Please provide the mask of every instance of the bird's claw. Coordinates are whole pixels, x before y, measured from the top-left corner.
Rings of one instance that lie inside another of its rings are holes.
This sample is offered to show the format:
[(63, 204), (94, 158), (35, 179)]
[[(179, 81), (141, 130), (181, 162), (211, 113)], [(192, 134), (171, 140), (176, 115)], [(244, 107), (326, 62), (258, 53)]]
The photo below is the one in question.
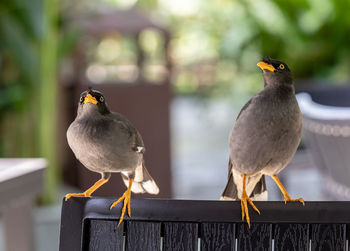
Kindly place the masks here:
[(90, 197), (95, 190), (97, 190), (97, 189), (108, 181), (108, 179), (101, 178), (100, 180), (99, 180), (92, 186), (84, 192), (82, 193), (70, 193), (66, 194), (65, 199), (65, 201), (72, 197)]
[(90, 195), (85, 192), (83, 193), (69, 193), (65, 195), (65, 201), (66, 201), (72, 197), (90, 197)]
[(131, 191), (128, 189), (121, 197), (110, 206), (110, 211), (114, 207), (119, 203), (122, 201), (124, 201), (124, 202), (123, 206), (122, 211), (118, 225), (119, 226), (123, 220), (125, 213), (127, 207), (127, 212), (129, 217), (131, 217), (130, 201), (131, 197)]
[(299, 202), (303, 204), (303, 206), (305, 206), (305, 202), (304, 202), (303, 198), (293, 199), (291, 199), (289, 195), (285, 195), (284, 198), (285, 205), (287, 202), (293, 201), (295, 202)]
[(299, 202), (303, 204), (304, 207), (305, 205), (305, 203), (303, 199), (301, 198), (295, 199), (291, 199), (291, 198), (284, 187), (281, 182), (276, 175), (272, 176), (271, 176), (278, 186), (282, 193), (284, 197), (284, 200), (285, 204), (290, 201), (295, 201)]
[(248, 196), (246, 192), (244, 190), (241, 200), (242, 217), (242, 221), (243, 221), (245, 216), (248, 224), (248, 225), (250, 229), (250, 218), (248, 208), (248, 203), (250, 204), (255, 211), (259, 214), (260, 214), (260, 212), (257, 207), (256, 207), (252, 201)]

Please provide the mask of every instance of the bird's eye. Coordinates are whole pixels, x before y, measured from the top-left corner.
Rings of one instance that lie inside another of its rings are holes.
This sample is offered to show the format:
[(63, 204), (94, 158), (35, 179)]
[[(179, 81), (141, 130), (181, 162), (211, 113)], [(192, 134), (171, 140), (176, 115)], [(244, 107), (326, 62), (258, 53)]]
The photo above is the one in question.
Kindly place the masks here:
[(84, 99), (84, 97), (82, 95), (80, 98), (80, 103), (82, 103)]
[(279, 66), (279, 70), (280, 68), (281, 70), (285, 69), (285, 68), (284, 64), (280, 64)]
[(100, 102), (104, 102), (104, 97), (102, 95), (100, 98)]

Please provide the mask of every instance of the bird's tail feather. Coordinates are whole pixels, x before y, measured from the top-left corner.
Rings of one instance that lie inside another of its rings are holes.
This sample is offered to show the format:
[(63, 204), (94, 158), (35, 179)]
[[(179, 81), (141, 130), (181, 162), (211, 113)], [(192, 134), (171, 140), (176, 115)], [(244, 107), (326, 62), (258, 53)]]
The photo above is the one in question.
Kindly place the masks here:
[(129, 182), (129, 176), (134, 177), (134, 180), (132, 184), (131, 191), (135, 193), (142, 193), (157, 194), (159, 193), (159, 189), (157, 185), (149, 173), (145, 166), (144, 161), (142, 161), (142, 163), (136, 168), (134, 172), (130, 173), (122, 173), (122, 178), (125, 185), (128, 186)]
[[(255, 186), (252, 192), (249, 197), (253, 200), (257, 201), (266, 200), (267, 200), (267, 191), (265, 177), (263, 174), (259, 181)], [(223, 193), (222, 194), (220, 198), (220, 200), (239, 200), (240, 198), (237, 187), (233, 180), (233, 176), (231, 174)]]
[(220, 200), (238, 200), (238, 193), (236, 183), (235, 185), (233, 181), (233, 177), (234, 176), (230, 175), (227, 183), (223, 193), (222, 194)]
[[(231, 170), (230, 162), (229, 165), (229, 172), (228, 181), (220, 199), (221, 200), (239, 200), (240, 198), (240, 194), (238, 194), (238, 190), (237, 185), (234, 181), (233, 175)], [(268, 197), (266, 183), (264, 174), (262, 175), (260, 179), (256, 184), (254, 188), (249, 196), (252, 200), (267, 200), (267, 195)]]
[(257, 201), (267, 201), (268, 199), (268, 194), (266, 184), (265, 175), (262, 175), (262, 176), (259, 181), (254, 188), (253, 191), (250, 196), (251, 199)]

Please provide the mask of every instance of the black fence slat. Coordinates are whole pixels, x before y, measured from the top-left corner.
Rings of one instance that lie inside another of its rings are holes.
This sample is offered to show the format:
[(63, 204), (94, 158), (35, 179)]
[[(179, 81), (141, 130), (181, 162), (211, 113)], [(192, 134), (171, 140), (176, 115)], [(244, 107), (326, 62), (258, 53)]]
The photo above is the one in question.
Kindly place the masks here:
[(161, 234), (160, 229), (161, 231), (161, 223), (157, 222), (135, 221), (127, 221), (127, 227), (126, 250), (129, 251), (160, 251), (160, 247), (161, 243), (160, 240)]
[(276, 224), (275, 226), (274, 235), (273, 240), (274, 238), (274, 251), (292, 251), (307, 250), (308, 248), (309, 224)]
[(346, 226), (346, 238), (347, 242), (346, 240), (348, 246), (347, 249), (348, 250), (350, 250), (350, 226), (348, 223)]
[(89, 237), (87, 250), (92, 251), (99, 251), (101, 250), (108, 251), (123, 250), (123, 223), (118, 227), (118, 221), (98, 220), (90, 220), (89, 224), (89, 231), (88, 235)]
[(201, 251), (233, 251), (235, 248), (235, 224), (229, 223), (202, 223), (201, 226)]
[(272, 249), (271, 244), (272, 246), (272, 225), (270, 224), (251, 223), (250, 229), (247, 223), (238, 224), (237, 235), (237, 246), (239, 251), (257, 250), (262, 251), (266, 250), (267, 251)]
[(312, 224), (311, 227), (311, 251), (330, 250), (335, 250), (340, 251), (345, 250), (346, 242), (346, 224)]
[(164, 226), (163, 249), (163, 251), (181, 251), (185, 250), (192, 251), (196, 251), (198, 248), (198, 224), (194, 223), (170, 222), (165, 222), (163, 226)]
[(72, 251), (80, 251), (85, 240), (82, 238), (86, 235), (83, 235), (84, 217), (85, 210), (86, 204), (88, 200), (79, 198), (80, 199), (72, 198), (67, 201), (63, 198), (62, 210), (61, 215), (60, 236), (59, 251), (69, 250)]

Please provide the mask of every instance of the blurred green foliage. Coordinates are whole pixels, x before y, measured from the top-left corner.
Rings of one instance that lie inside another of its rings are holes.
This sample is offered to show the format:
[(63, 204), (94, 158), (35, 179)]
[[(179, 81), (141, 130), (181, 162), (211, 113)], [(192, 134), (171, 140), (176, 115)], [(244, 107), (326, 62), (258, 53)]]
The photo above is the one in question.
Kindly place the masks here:
[[(350, 48), (348, 36), (350, 29), (350, 17), (348, 13), (350, 9), (350, 2), (345, 0), (219, 0), (179, 0), (175, 1), (167, 0), (105, 0), (101, 2), (86, 1), (79, 3), (92, 11), (96, 9), (103, 9), (103, 3), (111, 4), (120, 9), (125, 9), (137, 6), (150, 14), (152, 18), (167, 24), (172, 33), (171, 48), (170, 52), (174, 67), (173, 80), (175, 91), (179, 94), (210, 96), (219, 96), (230, 94), (238, 95), (249, 92), (256, 92), (261, 89), (261, 74), (256, 64), (262, 57), (267, 56), (285, 61), (291, 67), (295, 79), (325, 78), (334, 83), (347, 81), (349, 77), (350, 57)], [(153, 54), (154, 48), (162, 48), (153, 41), (158, 41), (155, 33), (150, 32), (143, 36), (144, 40), (143, 47), (149, 50)], [(124, 48), (131, 48), (125, 39)], [(123, 55), (119, 54), (118, 60), (123, 61)], [(154, 61), (147, 61), (147, 64), (154, 64)]]
[[(151, 17), (167, 24), (172, 33), (170, 52), (173, 63), (173, 73), (172, 78), (176, 93), (209, 97), (233, 94), (237, 96), (251, 92), (256, 92), (262, 88), (262, 76), (256, 64), (264, 55), (283, 60), (290, 66), (296, 79), (325, 78), (334, 83), (348, 80), (350, 76), (350, 45), (349, 41), (350, 27), (350, 1), (344, 0), (179, 0), (104, 0), (100, 1), (86, 0), (66, 1), (48, 0), (10, 0), (0, 2), (0, 131), (0, 156), (16, 157), (21, 156), (43, 156), (49, 159), (50, 165), (47, 180), (48, 199), (54, 194), (59, 174), (57, 167), (55, 139), (56, 128), (57, 64), (62, 57), (69, 56), (80, 33), (71, 28), (65, 16), (73, 17), (80, 12), (92, 12), (103, 9), (104, 4), (113, 5), (117, 8), (124, 9), (136, 6), (149, 13)], [(125, 76), (134, 74), (134, 66), (137, 61), (134, 42), (127, 38), (120, 39), (117, 34), (98, 42), (90, 41), (93, 48), (87, 51), (87, 56), (94, 63), (103, 63), (112, 75)], [(156, 80), (164, 73), (165, 55), (162, 50), (164, 42), (157, 32), (146, 30), (138, 37), (141, 47), (145, 52), (145, 60), (142, 74), (151, 80)], [(95, 75), (102, 72), (96, 67), (91, 69)], [(117, 63), (122, 67), (116, 68)]]
[[(220, 0), (216, 1), (206, 0), (183, 0), (175, 1), (159, 0), (151, 12), (168, 21), (173, 32), (172, 51), (174, 61), (179, 73), (174, 79), (178, 92), (194, 94), (203, 91), (204, 95), (208, 91), (211, 95), (227, 93), (228, 88), (237, 93), (249, 91), (255, 92), (261, 88), (261, 75), (256, 66), (257, 61), (264, 56), (269, 56), (280, 59), (288, 63), (296, 79), (315, 78), (329, 78), (332, 82), (347, 81), (350, 75), (350, 45), (349, 41), (350, 25), (350, 2), (345, 0), (235, 0)], [(208, 64), (212, 65), (214, 69), (210, 75), (202, 78), (203, 71), (193, 71), (194, 66), (201, 67)], [(137, 1), (144, 7), (143, 0)]]
[[(234, 0), (220, 0), (216, 1), (206, 0), (181, 0), (177, 1), (163, 0), (122, 0), (84, 1), (60, 1), (61, 13), (84, 10), (86, 12), (101, 8), (103, 2), (122, 9), (138, 6), (155, 18), (167, 23), (172, 33), (171, 52), (175, 73), (173, 77), (175, 89), (178, 93), (219, 95), (227, 93), (230, 88), (234, 92), (256, 91), (261, 88), (261, 75), (255, 64), (262, 57), (266, 55), (286, 61), (292, 70), (296, 79), (315, 78), (327, 78), (334, 82), (348, 80), (350, 64), (350, 48), (348, 36), (350, 29), (350, 2), (345, 0)], [(25, 1), (12, 0), (0, 4), (1, 17), (0, 15), (1, 72), (0, 77), (1, 88), (0, 109), (2, 115), (5, 110), (21, 109), (28, 94), (27, 89), (39, 82), (37, 73), (39, 66), (38, 43), (45, 27), (42, 0)], [(126, 39), (112, 50), (107, 48), (119, 41), (111, 39), (100, 43), (94, 57), (101, 61), (109, 60), (111, 64), (126, 58), (134, 62), (132, 44)], [(159, 65), (161, 43), (157, 33), (147, 30), (140, 37), (142, 48), (149, 53), (147, 64)], [(77, 33), (69, 33), (69, 26), (62, 23), (58, 46), (58, 55), (66, 55), (70, 53), (76, 39)], [(109, 58), (114, 55), (105, 51), (121, 52), (110, 61)]]
[(47, 159), (49, 164), (46, 175), (44, 202), (52, 201), (56, 193), (59, 174), (57, 166), (56, 133), (56, 92), (57, 32), (58, 21), (57, 17), (56, 0), (9, 0), (0, 2), (0, 127), (1, 133), (0, 138), (1, 146), (0, 157), (43, 157)]
[[(38, 56), (40, 50), (38, 42), (42, 35), (42, 5), (40, 0), (27, 1), (13, 0), (0, 3), (0, 117), (2, 134), (0, 139), (1, 143), (0, 156), (31, 156), (36, 154), (36, 146), (28, 147), (28, 142), (32, 141), (37, 135), (33, 127), (35, 122), (26, 123), (29, 119), (33, 120), (37, 119), (34, 107), (38, 104), (34, 89), (35, 90), (39, 88), (39, 83), (40, 61)], [(5, 119), (6, 114), (11, 118)], [(26, 128), (20, 124), (27, 124)]]

